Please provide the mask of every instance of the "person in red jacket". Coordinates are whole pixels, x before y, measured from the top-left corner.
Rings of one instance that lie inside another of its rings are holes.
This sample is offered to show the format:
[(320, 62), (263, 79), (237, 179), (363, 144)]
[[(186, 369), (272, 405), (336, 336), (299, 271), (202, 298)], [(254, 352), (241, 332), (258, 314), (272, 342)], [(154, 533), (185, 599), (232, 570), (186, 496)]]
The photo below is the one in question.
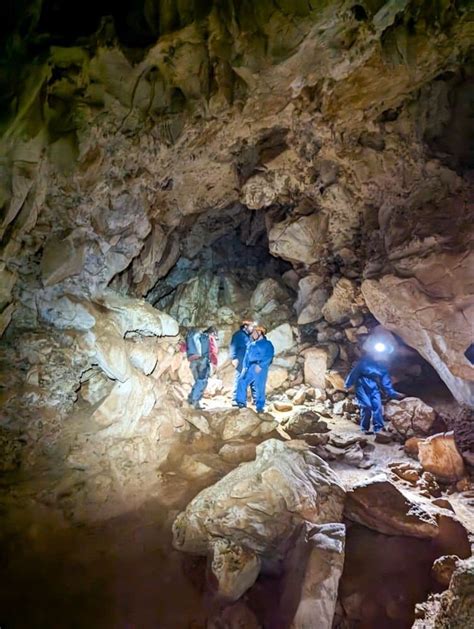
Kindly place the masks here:
[(180, 351), (186, 351), (190, 368), (195, 382), (188, 397), (188, 401), (191, 406), (197, 409), (201, 408), (201, 400), (205, 391), (211, 371), (211, 365), (216, 367), (218, 363), (217, 329), (211, 326), (203, 332), (193, 329), (188, 332), (185, 343), (180, 344)]

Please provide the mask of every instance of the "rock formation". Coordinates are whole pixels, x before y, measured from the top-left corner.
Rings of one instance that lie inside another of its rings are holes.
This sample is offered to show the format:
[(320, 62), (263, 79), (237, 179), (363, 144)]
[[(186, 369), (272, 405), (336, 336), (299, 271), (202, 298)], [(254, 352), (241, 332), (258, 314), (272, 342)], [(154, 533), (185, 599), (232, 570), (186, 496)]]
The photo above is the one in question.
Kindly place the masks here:
[[(71, 616), (60, 590), (32, 589), (42, 575), (22, 573), (22, 565), (47, 565), (54, 573), (64, 551), (74, 574), (91, 574), (105, 547), (104, 572), (119, 558), (126, 574), (129, 561), (152, 590), (135, 593), (132, 616), (107, 603), (85, 610), (78, 624), (157, 626), (151, 602), (158, 595), (162, 626), (253, 626), (279, 613), (288, 626), (307, 627), (315, 614), (327, 628), (335, 617), (354, 618), (361, 600), (351, 599), (351, 581), (342, 602), (335, 602), (344, 559), (343, 489), (321, 456), (340, 472), (350, 492), (345, 515), (354, 506), (351, 485), (373, 465), (386, 468), (392, 481), (428, 497), (469, 488), (474, 455), (473, 275), (472, 236), (472, 152), (469, 142), (472, 22), (467, 1), (374, 0), (309, 2), (152, 0), (78, 5), (63, 1), (27, 0), (6, 5), (0, 40), (0, 467), (7, 477), (0, 489), (3, 541), (14, 575), (0, 603), (7, 610), (5, 624), (33, 625), (27, 609), (36, 609), (39, 624), (50, 625), (46, 607), (58, 609), (58, 624), (67, 625)], [(387, 430), (373, 442), (356, 434), (357, 411), (352, 394), (344, 390), (344, 377), (369, 340), (378, 336), (394, 346), (389, 369), (407, 399), (386, 405)], [(268, 376), (268, 414), (228, 408), (235, 375), (227, 348), (233, 331), (248, 317), (264, 323), (277, 352)], [(218, 326), (221, 356), (208, 384), (203, 412), (185, 407), (193, 376), (179, 345), (188, 328)], [(357, 539), (369, 550), (376, 535), (406, 534), (407, 520), (385, 523), (387, 513), (373, 501), (354, 515), (350, 552), (357, 558)], [(225, 519), (210, 520), (216, 492), (233, 502), (233, 479), (257, 494), (273, 518), (248, 504)], [(439, 522), (420, 508), (423, 536), (412, 542), (426, 560)], [(421, 560), (422, 587), (394, 617), (404, 624), (433, 584)], [(142, 574), (138, 546), (170, 568), (170, 577)], [(176, 513), (175, 544), (208, 556), (208, 565), (170, 550), (169, 530)], [(225, 605), (207, 611), (200, 586), (214, 583)], [(173, 603), (168, 584), (174, 577), (193, 603), (186, 611)], [(122, 539), (122, 524), (136, 544), (108, 551), (110, 539)], [(277, 583), (272, 582), (269, 556), (274, 549), (280, 560)], [(387, 617), (369, 606), (364, 620), (375, 626)], [(39, 598), (26, 605), (10, 593), (15, 589)], [(406, 503), (390, 485), (391, 507)], [(78, 557), (72, 551), (84, 542), (91, 554)], [(84, 590), (79, 576), (74, 596)]]

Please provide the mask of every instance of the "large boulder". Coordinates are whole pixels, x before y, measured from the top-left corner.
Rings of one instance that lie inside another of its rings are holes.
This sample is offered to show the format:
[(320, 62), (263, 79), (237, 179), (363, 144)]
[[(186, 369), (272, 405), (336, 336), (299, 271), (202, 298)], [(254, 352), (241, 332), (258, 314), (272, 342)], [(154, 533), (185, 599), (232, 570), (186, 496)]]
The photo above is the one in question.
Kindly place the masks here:
[(244, 408), (240, 409), (213, 409), (206, 412), (205, 417), (210, 429), (211, 433), (224, 441), (232, 441), (238, 439), (257, 437), (261, 437), (268, 434), (274, 430), (278, 425), (271, 415), (267, 414), (258, 414), (250, 408)]
[[(362, 293), (371, 312), (388, 329), (396, 333), (409, 345), (414, 348), (431, 364), (459, 402), (474, 406), (474, 367), (465, 356), (465, 352), (472, 342), (472, 301), (465, 297), (473, 294), (472, 261), (464, 253), (457, 258), (446, 257), (444, 267), (438, 255), (433, 257), (431, 277), (427, 268), (423, 268), (423, 277), (399, 278), (391, 275), (385, 276), (378, 280), (365, 280), (362, 285)], [(433, 283), (438, 275), (440, 279), (436, 288)], [(429, 282), (429, 290), (425, 289), (424, 281)]]
[(447, 432), (434, 435), (418, 442), (418, 457), (421, 464), (425, 471), (432, 473), (437, 479), (446, 482), (454, 482), (461, 479), (465, 475), (465, 471), (463, 459), (457, 448), (453, 432)]
[(419, 399), (414, 397), (408, 397), (401, 400), (393, 400), (387, 403), (385, 407), (385, 416), (386, 420), (391, 422), (392, 427), (401, 435), (406, 438), (417, 436), (424, 436), (428, 435), (436, 419), (436, 414), (434, 409)]
[[(292, 444), (270, 439), (257, 446), (255, 461), (244, 463), (228, 474), (214, 485), (203, 490), (193, 499), (184, 512), (179, 514), (173, 523), (173, 545), (178, 550), (213, 557), (215, 545), (223, 540), (245, 549), (247, 561), (254, 565), (253, 554), (262, 560), (277, 561), (285, 556), (287, 543), (298, 527), (306, 521), (315, 524), (340, 522), (344, 501), (344, 491), (337, 478), (324, 461), (299, 444)], [(251, 584), (249, 578), (245, 583), (248, 588)], [(257, 576), (251, 569), (245, 572)], [(242, 583), (234, 574), (234, 581)]]
[(456, 554), (461, 557), (469, 557), (471, 553), (469, 540), (467, 531), (451, 512), (434, 505), (417, 501), (403, 493), (390, 481), (382, 475), (358, 484), (348, 491), (344, 511), (345, 517), (380, 533), (387, 535), (401, 535), (420, 538), (432, 539), (442, 554)]
[(297, 263), (312, 264), (317, 261), (320, 254), (318, 245), (323, 242), (327, 233), (328, 219), (323, 213), (315, 213), (308, 216), (299, 217), (297, 220), (290, 218), (276, 224), (270, 229), (269, 236), (269, 245), (270, 253), (275, 256), (280, 257), (290, 262)]

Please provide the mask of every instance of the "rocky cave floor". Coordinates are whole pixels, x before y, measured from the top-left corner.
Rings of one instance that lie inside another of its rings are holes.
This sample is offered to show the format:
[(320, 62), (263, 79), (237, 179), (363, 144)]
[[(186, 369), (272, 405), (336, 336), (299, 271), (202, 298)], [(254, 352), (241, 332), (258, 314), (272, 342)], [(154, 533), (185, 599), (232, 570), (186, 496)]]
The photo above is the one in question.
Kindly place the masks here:
[[(2, 478), (3, 509), (11, 526), (4, 529), (3, 584), (0, 596), (1, 609), (6, 627), (103, 627), (152, 628), (259, 627), (254, 615), (248, 616), (237, 607), (235, 619), (223, 617), (220, 605), (206, 583), (206, 559), (200, 556), (183, 554), (172, 548), (171, 523), (197, 493), (233, 468), (241, 459), (248, 460), (255, 453), (255, 438), (241, 439), (235, 443), (244, 450), (223, 459), (217, 452), (223, 443), (193, 428), (182, 450), (174, 448), (173, 460), (193, 454), (206, 468), (174, 472), (172, 460), (166, 471), (146, 480), (148, 496), (139, 497), (140, 506), (102, 523), (86, 525), (66, 515), (79, 483), (76, 471), (63, 467), (73, 434), (84, 433), (92, 440), (98, 427), (91, 419), (89, 405), (81, 403), (69, 419), (55, 450), (56, 459), (28, 474), (10, 473)], [(312, 444), (324, 435), (323, 443), (333, 443), (328, 464), (337, 474), (346, 490), (384, 474), (416, 504), (435, 504), (452, 509), (469, 534), (470, 543), (474, 545), (474, 482), (467, 472), (460, 482), (439, 483), (432, 477), (428, 485), (422, 481), (423, 470), (388, 425), (388, 437), (383, 444), (373, 436), (362, 436), (354, 412), (350, 419), (335, 414), (311, 398), (312, 389), (304, 386), (298, 389), (310, 393), (302, 404), (293, 405), (290, 400), (296, 392), (270, 394), (266, 420), (275, 419), (278, 427), (269, 435), (285, 440), (298, 437), (297, 433), (290, 436), (282, 426), (290, 425), (295, 414), (309, 414), (312, 423), (325, 422), (324, 432), (302, 435)], [(194, 411), (183, 405), (183, 412), (192, 426), (199, 426), (199, 419), (229, 414), (230, 395), (215, 395), (204, 400), (204, 411)], [(409, 546), (408, 537), (402, 537), (408, 548), (403, 552), (403, 544), (395, 551), (405, 553), (403, 581), (400, 590), (402, 598), (415, 587), (409, 575), (410, 569), (418, 579), (417, 566), (423, 556), (419, 548)], [(386, 544), (389, 537), (366, 545), (356, 565), (362, 574), (373, 569), (377, 554), (373, 543)], [(355, 624), (337, 624), (337, 613), (334, 627), (409, 627), (409, 618), (385, 618), (381, 625), (367, 619)], [(425, 390), (427, 401), (435, 408), (457, 412), (457, 403)], [(418, 617), (436, 617), (438, 593), (432, 603), (421, 606)], [(427, 624), (418, 620), (415, 625), (421, 629), (432, 626), (433, 619)], [(344, 458), (355, 443), (355, 457)], [(271, 584), (266, 595), (270, 601), (274, 594)], [(134, 476), (133, 464), (127, 474)], [(262, 626), (280, 627), (279, 623)], [(235, 415), (247, 411), (230, 411)], [(54, 498), (49, 494), (54, 485)]]

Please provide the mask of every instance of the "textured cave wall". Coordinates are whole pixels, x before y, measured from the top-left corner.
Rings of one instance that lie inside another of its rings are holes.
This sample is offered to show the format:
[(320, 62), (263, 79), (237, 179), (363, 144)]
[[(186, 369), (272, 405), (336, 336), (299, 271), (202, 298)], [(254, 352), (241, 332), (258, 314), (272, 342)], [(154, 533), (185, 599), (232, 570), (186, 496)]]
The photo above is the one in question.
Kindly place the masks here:
[(266, 230), (271, 253), (291, 262), (301, 277), (315, 272), (326, 278), (350, 277), (357, 283), (374, 315), (432, 363), (458, 400), (473, 404), (473, 367), (465, 357), (472, 317), (472, 284), (468, 234), (472, 218), (472, 157), (465, 145), (452, 149), (453, 130), (467, 127), (470, 113), (466, 93), (472, 74), (472, 28), (467, 3), (399, 0), (388, 2), (159, 2), (129, 3), (125, 10), (100, 2), (67, 15), (66, 4), (37, 1), (15, 5), (5, 29), (1, 79), (3, 90), (1, 125), (0, 202), (2, 207), (1, 294), (1, 327), (7, 343), (44, 325), (77, 330), (66, 295), (78, 300), (93, 300), (108, 287), (151, 300), (158, 285), (183, 255), (193, 258), (203, 245), (220, 237), (244, 211), (255, 215), (247, 227), (250, 241)]

